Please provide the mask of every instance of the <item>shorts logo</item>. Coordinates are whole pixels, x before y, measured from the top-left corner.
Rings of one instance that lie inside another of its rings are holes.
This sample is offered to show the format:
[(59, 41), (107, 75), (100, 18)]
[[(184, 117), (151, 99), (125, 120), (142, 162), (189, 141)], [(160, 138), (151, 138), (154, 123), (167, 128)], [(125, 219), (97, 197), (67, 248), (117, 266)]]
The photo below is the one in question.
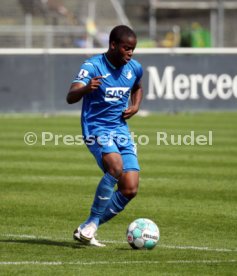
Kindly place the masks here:
[(129, 87), (108, 87), (110, 88), (106, 88), (105, 97), (105, 101), (108, 102), (113, 101), (117, 101), (121, 99), (130, 89)]
[(81, 79), (82, 79), (88, 76), (89, 72), (86, 70), (85, 69), (81, 69), (78, 75), (78, 78)]

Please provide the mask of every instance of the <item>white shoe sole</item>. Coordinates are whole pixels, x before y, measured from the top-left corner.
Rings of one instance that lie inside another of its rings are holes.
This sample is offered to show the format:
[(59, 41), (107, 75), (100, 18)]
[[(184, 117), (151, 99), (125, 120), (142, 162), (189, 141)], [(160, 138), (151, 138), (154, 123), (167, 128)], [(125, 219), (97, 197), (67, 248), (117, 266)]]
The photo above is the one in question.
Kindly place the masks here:
[(93, 237), (90, 241), (89, 245), (90, 243), (90, 246), (101, 247), (105, 247), (106, 245), (101, 243)]
[(105, 247), (106, 245), (101, 243), (93, 237), (89, 240), (85, 240), (87, 241), (81, 239), (81, 229), (79, 228), (75, 230), (73, 234), (73, 239), (79, 242), (83, 245), (91, 246), (100, 247)]

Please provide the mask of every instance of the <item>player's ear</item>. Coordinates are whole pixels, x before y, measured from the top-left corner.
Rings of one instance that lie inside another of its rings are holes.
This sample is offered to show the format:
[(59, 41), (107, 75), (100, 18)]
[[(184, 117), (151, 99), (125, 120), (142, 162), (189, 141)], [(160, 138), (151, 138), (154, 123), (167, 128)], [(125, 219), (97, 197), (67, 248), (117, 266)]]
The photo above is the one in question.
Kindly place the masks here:
[(112, 41), (110, 45), (110, 48), (113, 50), (117, 49), (116, 48), (116, 42), (114, 41)]

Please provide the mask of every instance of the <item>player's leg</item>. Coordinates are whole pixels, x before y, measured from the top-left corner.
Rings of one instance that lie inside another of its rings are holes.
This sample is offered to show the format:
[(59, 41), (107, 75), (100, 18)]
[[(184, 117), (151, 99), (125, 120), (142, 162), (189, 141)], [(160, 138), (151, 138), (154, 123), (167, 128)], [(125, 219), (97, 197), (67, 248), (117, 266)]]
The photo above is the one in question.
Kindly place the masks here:
[[(91, 151), (95, 156), (98, 163), (105, 173), (98, 185), (96, 191), (93, 203), (91, 208), (91, 212), (89, 217), (84, 223), (80, 225), (80, 238), (83, 240), (88, 241), (92, 239), (98, 227), (100, 218), (104, 213), (107, 206), (113, 194), (115, 184), (118, 182), (117, 178), (119, 178), (122, 173), (123, 164), (121, 156), (118, 152), (116, 145), (112, 145), (108, 148), (99, 146), (101, 145), (96, 145)], [(114, 151), (109, 153), (102, 151)]]
[[(120, 213), (136, 194), (138, 189), (139, 181), (139, 174), (140, 168), (137, 157), (136, 150), (136, 146), (133, 141), (128, 137), (130, 137), (129, 133), (118, 136), (121, 138), (117, 140), (117, 146), (121, 154), (123, 163), (123, 173), (119, 179), (117, 191), (114, 192), (105, 211), (103, 215), (100, 219), (100, 224), (105, 223), (119, 213)], [(122, 140), (121, 137), (125, 137), (127, 139)]]
[[(97, 187), (93, 203), (91, 208), (91, 212), (89, 217), (88, 220), (83, 224), (88, 224), (92, 222), (98, 227), (100, 218), (103, 214), (113, 193), (115, 184), (118, 182), (118, 179), (122, 173), (122, 159), (119, 153), (107, 153), (102, 155), (102, 158), (105, 170), (106, 171), (104, 175), (100, 181)], [(85, 225), (82, 225), (82, 229), (83, 227)]]
[(100, 220), (100, 224), (102, 224), (108, 221), (118, 214), (122, 211), (123, 211), (126, 205), (136, 196), (138, 188), (139, 182), (139, 171), (126, 171), (128, 172), (123, 172), (123, 173), (119, 179), (117, 191), (114, 192), (104, 213), (101, 217)]
[(118, 187), (118, 191), (122, 193), (126, 198), (131, 199), (135, 197), (137, 193), (138, 189), (139, 181), (139, 171), (126, 171), (128, 172), (123, 172), (122, 176), (119, 178)]

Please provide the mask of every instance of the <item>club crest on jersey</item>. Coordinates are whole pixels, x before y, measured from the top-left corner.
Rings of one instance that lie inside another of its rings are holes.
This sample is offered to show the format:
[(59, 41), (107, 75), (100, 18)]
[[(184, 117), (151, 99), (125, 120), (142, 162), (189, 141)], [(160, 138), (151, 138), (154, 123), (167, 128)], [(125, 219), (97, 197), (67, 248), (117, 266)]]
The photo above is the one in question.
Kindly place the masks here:
[(106, 102), (117, 101), (121, 99), (129, 90), (131, 88), (127, 87), (107, 87), (105, 93), (105, 100)]
[(78, 78), (81, 79), (82, 79), (88, 76), (89, 72), (86, 70), (85, 69), (81, 69), (78, 75)]
[(133, 77), (132, 72), (131, 70), (127, 70), (126, 72), (125, 70), (125, 75), (127, 79), (131, 79)]

